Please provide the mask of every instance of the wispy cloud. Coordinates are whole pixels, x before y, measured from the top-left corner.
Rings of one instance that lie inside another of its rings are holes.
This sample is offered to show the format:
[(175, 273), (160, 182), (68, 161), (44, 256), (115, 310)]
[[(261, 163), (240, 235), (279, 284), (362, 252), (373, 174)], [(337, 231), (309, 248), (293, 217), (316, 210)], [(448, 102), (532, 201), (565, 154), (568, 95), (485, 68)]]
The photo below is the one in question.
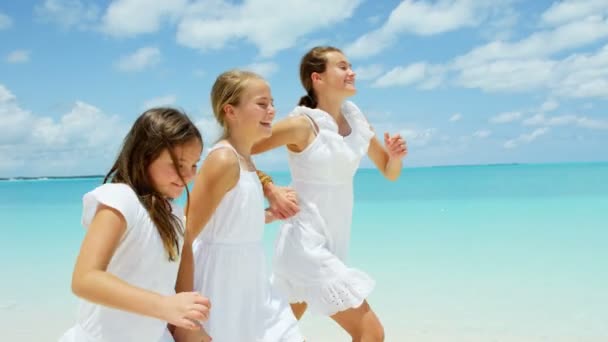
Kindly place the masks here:
[(576, 126), (589, 129), (608, 130), (608, 121), (592, 119), (584, 116), (572, 115), (564, 115), (548, 117), (543, 114), (537, 114), (524, 120), (522, 124), (530, 126)]
[(373, 84), (374, 87), (382, 87), (403, 86), (416, 84), (419, 89), (434, 89), (442, 83), (444, 75), (444, 71), (443, 67), (422, 62), (402, 67), (396, 67), (379, 77)]
[[(70, 110), (57, 119), (46, 116), (40, 116), (22, 108), (18, 103), (16, 96), (4, 86), (0, 84), (0, 119), (3, 123), (0, 127), (0, 152), (4, 156), (0, 162), (0, 170), (3, 175), (24, 175), (28, 176), (45, 175), (64, 175), (88, 173), (97, 173), (108, 164), (110, 159), (115, 155), (116, 149), (127, 127), (124, 123), (120, 121), (118, 116), (106, 114), (99, 108), (81, 101), (75, 101)], [(26, 162), (28, 166), (26, 170), (22, 168)]]
[(82, 29), (90, 29), (95, 27), (99, 19), (100, 11), (98, 5), (92, 1), (72, 0), (46, 0), (34, 8), (34, 12), (39, 20), (56, 24), (65, 29), (75, 28)]
[(12, 64), (21, 63), (25, 63), (29, 61), (30, 59), (30, 52), (26, 50), (14, 50), (7, 55), (6, 60), (9, 63), (14, 63)]
[(515, 148), (523, 144), (528, 144), (534, 141), (538, 138), (548, 133), (549, 132), (549, 128), (542, 127), (544, 128), (539, 128), (530, 133), (521, 135), (514, 139), (509, 140), (504, 143), (504, 148), (510, 149)]
[[(270, 57), (282, 50), (295, 46), (299, 39), (311, 33), (331, 26), (351, 17), (361, 1), (357, 0), (337, 0), (329, 2), (313, 2), (302, 0), (286, 0), (278, 2), (269, 2), (265, 0), (253, 0), (238, 4), (220, 1), (196, 2), (188, 7), (182, 20), (178, 23), (177, 40), (179, 44), (204, 51), (221, 49), (231, 42), (246, 41), (256, 45), (262, 57)], [(272, 20), (268, 20), (270, 6), (272, 10)]]
[(371, 80), (376, 78), (381, 75), (384, 70), (383, 66), (379, 64), (372, 64), (370, 65), (358, 67), (355, 69), (356, 77), (359, 80)]
[(114, 0), (108, 7), (102, 19), (101, 26), (102, 31), (112, 36), (121, 37), (133, 37), (137, 35), (153, 33), (159, 31), (163, 23), (176, 23), (182, 17), (189, 0)]
[(177, 99), (176, 95), (170, 94), (172, 95), (167, 95), (153, 98), (145, 101), (142, 107), (143, 111), (144, 110), (156, 107), (165, 106), (171, 106), (175, 104)]
[(159, 49), (155, 47), (145, 47), (139, 49), (132, 54), (123, 56), (116, 64), (116, 66), (119, 70), (127, 72), (138, 72), (157, 65), (161, 59), (161, 54)]
[(490, 123), (499, 124), (503, 124), (512, 122), (518, 120), (524, 115), (520, 112), (505, 112), (492, 117), (489, 121)]
[(0, 30), (10, 29), (9, 28), (13, 26), (13, 22), (12, 18), (5, 14), (1, 12), (0, 13)]
[(561, 0), (563, 1), (553, 3), (541, 16), (541, 22), (546, 25), (557, 25), (583, 18), (608, 12), (608, 7), (605, 0)]
[(474, 27), (480, 25), (493, 11), (502, 6), (503, 1), (495, 1), (492, 7), (487, 2), (462, 0), (432, 2), (428, 1), (413, 1), (405, 0), (400, 3), (391, 13), (387, 21), (379, 28), (363, 35), (345, 48), (346, 53), (353, 58), (361, 58), (376, 55), (395, 43), (400, 35), (411, 34), (422, 36), (430, 36), (460, 29), (466, 27)]
[(475, 138), (484, 139), (490, 136), (493, 133), (489, 130), (480, 130), (476, 131), (471, 135)]
[(455, 113), (457, 114), (452, 115), (449, 120), (450, 122), (454, 122), (459, 121), (462, 119), (462, 115), (459, 113)]
[(279, 70), (279, 66), (277, 63), (273, 62), (260, 62), (256, 63), (253, 63), (248, 65), (244, 67), (244, 69), (252, 71), (266, 78), (269, 78)]

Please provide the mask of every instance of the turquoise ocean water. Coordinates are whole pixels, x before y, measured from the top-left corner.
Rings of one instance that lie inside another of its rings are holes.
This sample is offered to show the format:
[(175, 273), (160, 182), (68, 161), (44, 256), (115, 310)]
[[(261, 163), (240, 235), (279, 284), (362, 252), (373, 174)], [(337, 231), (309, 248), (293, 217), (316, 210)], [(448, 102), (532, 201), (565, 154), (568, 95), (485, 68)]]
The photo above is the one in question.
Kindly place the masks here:
[[(376, 170), (360, 170), (355, 178), (356, 197), (350, 261), (352, 265), (364, 270), (377, 280), (377, 286), (369, 300), (383, 322), (389, 341), (608, 341), (608, 163), (580, 164), (506, 165), (421, 168), (407, 168), (398, 182), (385, 181)], [(101, 183), (99, 178), (75, 178), (54, 180), (0, 181), (0, 271), (0, 341), (53, 341), (74, 322), (77, 301), (70, 293), (71, 272), (84, 232), (80, 225), (81, 195)], [(320, 326), (306, 322), (306, 315), (303, 323), (311, 341), (348, 341), (332, 326)], [(265, 242), (270, 256), (278, 224), (268, 226)], [(276, 183), (288, 184), (289, 173), (274, 172)]]

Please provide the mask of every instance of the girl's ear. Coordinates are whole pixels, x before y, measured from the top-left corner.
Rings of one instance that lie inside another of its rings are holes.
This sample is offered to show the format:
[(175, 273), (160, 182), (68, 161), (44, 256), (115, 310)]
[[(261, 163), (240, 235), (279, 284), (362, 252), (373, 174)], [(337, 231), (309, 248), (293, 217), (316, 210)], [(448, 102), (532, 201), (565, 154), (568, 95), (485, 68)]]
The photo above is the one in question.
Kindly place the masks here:
[(314, 71), (311, 75), (311, 79), (313, 82), (318, 81), (322, 80), (321, 79), (321, 75), (319, 73), (315, 72)]
[(226, 118), (234, 118), (235, 113), (234, 112), (234, 107), (230, 104), (225, 104), (223, 108)]

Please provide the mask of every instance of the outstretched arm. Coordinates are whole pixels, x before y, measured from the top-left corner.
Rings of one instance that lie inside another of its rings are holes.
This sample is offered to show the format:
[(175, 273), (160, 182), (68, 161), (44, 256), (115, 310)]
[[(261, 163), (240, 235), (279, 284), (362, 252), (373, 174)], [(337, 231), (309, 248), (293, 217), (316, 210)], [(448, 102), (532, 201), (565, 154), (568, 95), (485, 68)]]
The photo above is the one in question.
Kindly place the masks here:
[(384, 146), (382, 146), (379, 140), (375, 136), (371, 139), (369, 148), (368, 149), (368, 156), (387, 179), (394, 181), (399, 178), (402, 168), (402, 159), (408, 154), (407, 145), (404, 139), (398, 134), (391, 137), (388, 133), (384, 133)]
[(315, 133), (308, 118), (303, 115), (298, 115), (296, 116), (290, 116), (279, 121), (272, 126), (272, 132), (271, 136), (260, 141), (255, 144), (252, 149), (252, 154), (257, 154), (265, 152), (281, 146), (287, 146), (288, 149), (295, 152), (299, 152), (305, 149), (313, 139), (314, 141)]
[(298, 213), (299, 212), (299, 208), (296, 194), (294, 190), (288, 187), (284, 187), (275, 185), (271, 177), (262, 171), (257, 169), (257, 174), (263, 187), (264, 195), (268, 200), (270, 207), (266, 209), (266, 224), (278, 219), (286, 219)]

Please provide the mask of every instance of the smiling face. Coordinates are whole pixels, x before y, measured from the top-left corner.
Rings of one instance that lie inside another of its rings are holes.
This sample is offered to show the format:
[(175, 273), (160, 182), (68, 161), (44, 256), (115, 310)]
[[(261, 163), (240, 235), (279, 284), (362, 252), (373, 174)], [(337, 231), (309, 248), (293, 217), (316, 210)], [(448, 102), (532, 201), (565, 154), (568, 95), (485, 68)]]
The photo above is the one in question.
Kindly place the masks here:
[(192, 180), (196, 173), (196, 166), (200, 158), (202, 151), (202, 143), (197, 139), (194, 139), (181, 145), (173, 147), (173, 153), (178, 165), (175, 165), (168, 149), (164, 149), (157, 158), (152, 161), (148, 167), (148, 175), (155, 190), (167, 198), (174, 199), (180, 196), (188, 183)]
[(275, 115), (275, 110), (271, 93), (268, 83), (262, 79), (250, 79), (239, 100), (237, 105), (226, 105), (225, 110), (228, 116), (232, 131), (237, 131), (241, 134), (251, 138), (254, 141), (258, 141), (271, 135), (271, 125)]
[(325, 71), (321, 73), (316, 73), (312, 74), (314, 87), (318, 93), (325, 93), (331, 96), (333, 95), (345, 98), (352, 96), (356, 94), (355, 79), (356, 74), (352, 69), (351, 65), (347, 58), (340, 52), (336, 51), (326, 52), (327, 63)]

